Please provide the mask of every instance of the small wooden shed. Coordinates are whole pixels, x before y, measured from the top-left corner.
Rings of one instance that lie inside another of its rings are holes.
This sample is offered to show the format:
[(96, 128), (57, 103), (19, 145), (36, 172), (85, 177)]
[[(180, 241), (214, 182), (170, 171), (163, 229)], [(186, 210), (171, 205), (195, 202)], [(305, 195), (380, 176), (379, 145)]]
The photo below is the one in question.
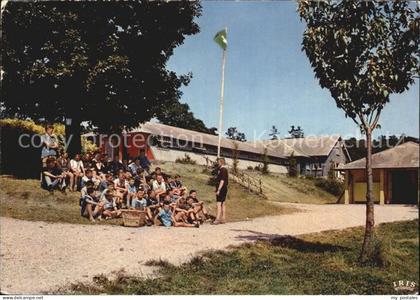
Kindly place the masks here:
[[(373, 191), (375, 203), (383, 204), (418, 204), (419, 194), (419, 144), (414, 142), (407, 142), (392, 148), (372, 155), (373, 181)], [(366, 176), (366, 159), (361, 159), (349, 163), (336, 169), (345, 172), (345, 181), (344, 204), (366, 202), (367, 181)]]

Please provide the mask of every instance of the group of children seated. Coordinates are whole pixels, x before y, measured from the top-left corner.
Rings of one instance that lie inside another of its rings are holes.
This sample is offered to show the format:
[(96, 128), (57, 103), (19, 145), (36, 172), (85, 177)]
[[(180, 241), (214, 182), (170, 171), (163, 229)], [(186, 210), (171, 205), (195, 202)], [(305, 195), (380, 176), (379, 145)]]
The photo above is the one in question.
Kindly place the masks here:
[(117, 155), (110, 162), (105, 155), (98, 153), (93, 156), (89, 154), (82, 156), (78, 154), (70, 161), (66, 153), (61, 153), (58, 158), (48, 157), (45, 161), (42, 173), (41, 186), (50, 191), (57, 189), (65, 193), (67, 188), (71, 191), (77, 191), (81, 193), (80, 201), (81, 215), (93, 222), (97, 220), (121, 217), (122, 209), (131, 209), (144, 211), (147, 225), (160, 224), (166, 227), (199, 227), (204, 221), (212, 221), (214, 217), (210, 216), (203, 202), (197, 199), (197, 191), (188, 189), (183, 184), (179, 175), (172, 176), (163, 173), (158, 166), (152, 173), (150, 169), (150, 163), (143, 150), (139, 156), (131, 161), (124, 160), (120, 161)]

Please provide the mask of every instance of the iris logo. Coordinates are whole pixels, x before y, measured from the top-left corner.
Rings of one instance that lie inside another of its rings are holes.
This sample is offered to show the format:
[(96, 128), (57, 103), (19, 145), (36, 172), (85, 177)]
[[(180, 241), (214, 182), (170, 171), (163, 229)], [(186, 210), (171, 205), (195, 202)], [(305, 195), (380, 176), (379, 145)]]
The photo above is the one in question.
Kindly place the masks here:
[(393, 282), (393, 286), (396, 292), (397, 291), (407, 291), (412, 292), (416, 291), (417, 286), (416, 282), (412, 281), (404, 280), (401, 280)]

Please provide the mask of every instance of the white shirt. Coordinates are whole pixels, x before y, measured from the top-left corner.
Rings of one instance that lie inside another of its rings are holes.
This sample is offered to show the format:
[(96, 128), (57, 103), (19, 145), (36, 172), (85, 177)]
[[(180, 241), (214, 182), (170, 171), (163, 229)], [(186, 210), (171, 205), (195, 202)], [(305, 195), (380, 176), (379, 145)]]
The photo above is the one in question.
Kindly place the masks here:
[(122, 183), (119, 178), (118, 178), (114, 180), (114, 183), (116, 187), (118, 187), (128, 189), (128, 182), (127, 180), (123, 180)]
[(85, 183), (89, 181), (91, 181), (95, 184), (99, 184), (100, 180), (94, 177), (90, 178), (90, 180), (87, 176), (83, 176), (82, 179), (83, 182)]
[(152, 185), (152, 189), (155, 190), (153, 191), (161, 189), (162, 190), (165, 192), (166, 192), (166, 186), (164, 181), (163, 181), (159, 184), (157, 180), (154, 180)]
[(70, 167), (71, 169), (76, 171), (81, 172), (84, 170), (84, 166), (82, 160), (77, 161), (73, 159), (71, 160), (70, 161)]
[(130, 170), (133, 175), (136, 175), (138, 169), (142, 168), (141, 167), (140, 165), (136, 165), (135, 162), (132, 162), (132, 163), (128, 165), (128, 166)]

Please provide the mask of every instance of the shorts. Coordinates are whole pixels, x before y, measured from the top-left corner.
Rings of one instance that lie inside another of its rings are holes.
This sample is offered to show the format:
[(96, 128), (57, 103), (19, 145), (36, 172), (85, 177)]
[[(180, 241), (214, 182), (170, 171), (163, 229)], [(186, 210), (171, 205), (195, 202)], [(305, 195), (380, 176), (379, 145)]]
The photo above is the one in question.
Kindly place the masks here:
[(105, 209), (103, 210), (113, 210), (113, 205), (111, 204), (105, 204), (103, 208)]
[(227, 187), (223, 187), (220, 191), (219, 195), (216, 195), (216, 201), (219, 202), (225, 202), (228, 190)]

